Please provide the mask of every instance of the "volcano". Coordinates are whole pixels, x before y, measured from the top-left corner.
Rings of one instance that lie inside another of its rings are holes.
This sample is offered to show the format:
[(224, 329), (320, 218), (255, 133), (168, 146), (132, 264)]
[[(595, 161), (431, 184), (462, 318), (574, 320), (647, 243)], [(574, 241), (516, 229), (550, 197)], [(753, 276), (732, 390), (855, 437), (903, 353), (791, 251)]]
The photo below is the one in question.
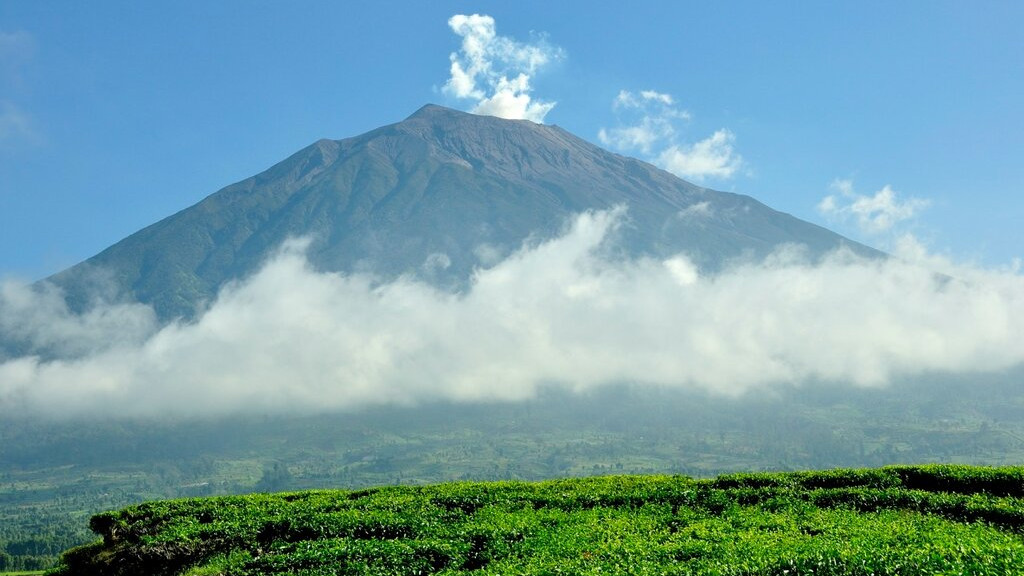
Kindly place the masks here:
[(821, 227), (774, 210), (748, 196), (711, 190), (685, 181), (646, 162), (609, 152), (556, 126), (465, 113), (428, 104), (403, 121), (343, 140), (320, 140), (261, 173), (220, 190), (205, 199), (126, 238), (93, 257), (47, 279), (61, 288), (73, 310), (86, 310), (101, 292), (104, 300), (135, 301), (151, 305), (162, 321), (195, 318), (227, 282), (253, 274), (289, 237), (309, 238), (309, 260), (319, 271), (371, 273), (382, 280), (409, 274), (452, 290), (465, 289), (474, 271), (521, 247), (524, 241), (546, 239), (558, 234), (574, 214), (625, 206), (626, 217), (615, 244), (624, 254), (662, 257), (683, 252), (705, 271), (715, 271), (736, 258), (761, 258), (783, 244), (803, 245), (814, 256), (845, 246), (863, 255), (878, 253)]

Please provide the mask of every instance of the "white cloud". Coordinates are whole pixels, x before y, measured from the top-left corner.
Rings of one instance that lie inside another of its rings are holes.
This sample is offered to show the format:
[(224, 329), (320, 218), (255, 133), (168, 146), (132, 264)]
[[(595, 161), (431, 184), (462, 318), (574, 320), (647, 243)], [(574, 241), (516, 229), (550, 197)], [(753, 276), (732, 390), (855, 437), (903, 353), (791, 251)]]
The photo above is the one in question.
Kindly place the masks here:
[(436, 252), (428, 255), (423, 264), (422, 268), (425, 272), (432, 273), (448, 269), (451, 265), (451, 259), (446, 253), (440, 252)]
[(682, 118), (689, 118), (689, 114), (684, 110), (674, 110), (675, 99), (668, 93), (661, 93), (651, 90), (644, 90), (637, 94), (631, 92), (626, 90), (621, 90), (614, 102), (614, 107), (619, 108), (642, 108), (651, 103), (659, 103), (668, 108), (662, 110), (662, 114)]
[(76, 357), (94, 354), (114, 346), (137, 343), (154, 333), (157, 327), (156, 317), (151, 308), (140, 304), (100, 303), (84, 313), (77, 314), (70, 310), (61, 292), (48, 285), (36, 288), (10, 281), (0, 283), (0, 343), (7, 340), (20, 343), (29, 349), (63, 357)]
[(710, 217), (715, 213), (709, 201), (702, 201), (689, 206), (678, 213), (678, 217), (686, 219), (702, 219)]
[(671, 107), (674, 103), (674, 99), (668, 94), (648, 90), (646, 91), (641, 91), (641, 97), (647, 100), (654, 100)]
[(698, 181), (711, 177), (725, 179), (733, 177), (743, 164), (742, 157), (734, 151), (735, 137), (731, 131), (725, 129), (719, 130), (706, 139), (692, 144), (680, 143), (676, 122), (689, 120), (691, 116), (688, 111), (676, 107), (676, 101), (670, 94), (647, 90), (637, 93), (621, 90), (613, 102), (613, 108), (620, 117), (619, 126), (612, 128), (600, 128), (597, 139), (603, 144), (623, 152), (637, 152), (647, 157), (652, 163), (681, 177)]
[[(619, 382), (706, 389), (719, 394), (738, 394), (783, 383), (808, 385), (821, 380), (878, 387), (908, 376), (932, 372), (998, 371), (1024, 362), (1024, 279), (1015, 271), (990, 271), (960, 266), (908, 249), (904, 259), (862, 259), (843, 251), (813, 265), (796, 250), (784, 250), (765, 261), (740, 264), (713, 276), (703, 276), (684, 254), (661, 260), (608, 261), (597, 248), (622, 218), (622, 211), (582, 214), (563, 237), (519, 250), (491, 268), (478, 270), (468, 291), (455, 295), (408, 278), (377, 286), (368, 276), (316, 273), (304, 259), (301, 243), (287, 246), (252, 278), (225, 288), (211, 308), (195, 324), (176, 324), (101, 346), (83, 357), (49, 361), (26, 356), (0, 364), (0, 410), (99, 415), (216, 414), (235, 412), (317, 412), (370, 405), (445, 400), (513, 400), (531, 397), (542, 386), (555, 384), (579, 391)], [(67, 314), (49, 304), (39, 308), (38, 331), (50, 330), (49, 316)], [(86, 341), (99, 341), (110, 326), (102, 323)]]
[(603, 144), (624, 151), (638, 151), (644, 154), (649, 154), (654, 146), (675, 134), (674, 129), (669, 122), (659, 119), (644, 117), (638, 125), (614, 128), (610, 129), (600, 128), (598, 135), (599, 141)]
[(632, 114), (630, 123), (612, 128), (600, 128), (598, 135), (599, 141), (603, 144), (624, 152), (636, 151), (646, 155), (650, 154), (655, 146), (661, 146), (666, 142), (674, 140), (676, 133), (674, 120), (689, 119), (689, 112), (674, 108), (674, 100), (670, 95), (648, 90), (642, 91), (638, 94), (622, 89), (614, 101), (613, 108), (621, 113)]
[(701, 180), (707, 177), (730, 179), (742, 165), (742, 159), (735, 152), (733, 146), (736, 137), (729, 131), (724, 129), (717, 131), (709, 138), (690, 145), (671, 145), (657, 156), (656, 164), (671, 172), (685, 178)]
[(531, 78), (542, 68), (563, 56), (561, 49), (540, 40), (533, 44), (520, 43), (510, 38), (497, 35), (494, 18), (486, 15), (459, 15), (449, 18), (449, 26), (462, 40), (461, 49), (450, 54), (450, 77), (443, 88), (444, 92), (456, 98), (475, 100), (474, 113), (513, 119), (526, 119), (536, 122), (542, 122), (547, 113), (555, 106), (555, 102), (535, 101), (532, 96)]
[(473, 253), (481, 265), (485, 267), (490, 267), (500, 262), (505, 255), (499, 247), (485, 243), (477, 246), (473, 249)]
[(556, 105), (552, 102), (546, 103), (531, 101), (529, 94), (529, 78), (522, 74), (512, 81), (501, 78), (492, 96), (482, 98), (473, 110), (474, 113), (510, 119), (526, 119), (536, 122), (542, 122), (547, 113)]
[(621, 90), (612, 104), (616, 108), (622, 107), (629, 108), (636, 108), (640, 106), (640, 100), (631, 91)]
[(831, 188), (839, 194), (827, 195), (817, 206), (819, 212), (830, 219), (841, 220), (853, 219), (860, 230), (865, 233), (875, 235), (890, 232), (896, 225), (914, 219), (919, 212), (931, 204), (928, 200), (913, 197), (902, 199), (888, 184), (869, 197), (855, 192), (852, 181), (837, 179), (831, 184)]

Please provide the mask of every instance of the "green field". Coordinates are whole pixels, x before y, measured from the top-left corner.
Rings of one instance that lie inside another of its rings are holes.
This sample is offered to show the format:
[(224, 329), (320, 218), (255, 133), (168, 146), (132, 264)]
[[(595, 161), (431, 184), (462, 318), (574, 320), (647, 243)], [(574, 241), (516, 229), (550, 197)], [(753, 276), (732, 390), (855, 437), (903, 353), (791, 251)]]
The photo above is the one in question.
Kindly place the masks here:
[(683, 476), (611, 476), (540, 482), (450, 483), (418, 487), (388, 487), (351, 491), (312, 491), (152, 502), (94, 516), (89, 526), (102, 539), (69, 552), (53, 574), (62, 576), (205, 575), (264, 576), (268, 575), (507, 574), (619, 574), (904, 576), (941, 574), (1004, 575), (1024, 571), (1024, 467), (900, 466), (871, 469), (839, 469), (816, 472), (737, 474), (699, 481)]
[(1024, 387), (975, 380), (945, 387), (934, 382), (875, 390), (795, 389), (784, 394), (733, 399), (692, 394), (612, 389), (592, 394), (549, 393), (529, 402), (486, 405), (443, 405), (377, 409), (300, 418), (237, 417), (211, 421), (161, 422), (157, 421), (55, 422), (0, 420), (0, 571), (49, 569), (63, 550), (91, 541), (88, 523), (92, 514), (152, 500), (324, 488), (355, 489), (386, 485), (423, 485), (454, 481), (535, 480), (620, 474), (678, 474), (702, 479), (733, 472), (777, 471), (933, 463), (1015, 465), (1024, 461)]

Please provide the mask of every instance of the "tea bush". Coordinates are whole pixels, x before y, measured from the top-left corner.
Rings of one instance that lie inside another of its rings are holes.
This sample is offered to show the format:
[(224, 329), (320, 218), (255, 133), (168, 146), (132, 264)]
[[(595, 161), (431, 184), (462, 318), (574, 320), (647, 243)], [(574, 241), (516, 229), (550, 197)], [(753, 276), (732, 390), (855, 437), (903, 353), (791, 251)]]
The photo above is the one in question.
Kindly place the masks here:
[(491, 574), (664, 574), (728, 576), (809, 575), (854, 576), (959, 574), (984, 576), (1024, 573), (1024, 468), (983, 468), (963, 466), (900, 466), (875, 469), (844, 469), (790, 473), (735, 474), (699, 481), (680, 476), (614, 476), (539, 482), (452, 483), (421, 487), (388, 487), (357, 491), (316, 491), (152, 502), (94, 516), (89, 527), (103, 540), (67, 552), (52, 574), (63, 576), (193, 576)]

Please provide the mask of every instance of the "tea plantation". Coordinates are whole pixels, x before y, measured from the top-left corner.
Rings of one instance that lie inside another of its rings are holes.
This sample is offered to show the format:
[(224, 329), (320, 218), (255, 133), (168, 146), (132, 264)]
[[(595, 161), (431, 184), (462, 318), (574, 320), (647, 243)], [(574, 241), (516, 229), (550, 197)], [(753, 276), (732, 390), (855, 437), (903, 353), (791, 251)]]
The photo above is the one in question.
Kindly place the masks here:
[(68, 552), (50, 574), (64, 576), (261, 575), (544, 574), (833, 575), (1003, 575), (1024, 573), (1024, 467), (990, 468), (934, 465), (780, 473), (737, 474), (702, 481), (680, 476), (615, 476), (540, 482), (451, 483), (421, 487), (387, 487), (355, 491), (312, 491), (152, 502), (94, 516), (89, 527), (103, 539)]

